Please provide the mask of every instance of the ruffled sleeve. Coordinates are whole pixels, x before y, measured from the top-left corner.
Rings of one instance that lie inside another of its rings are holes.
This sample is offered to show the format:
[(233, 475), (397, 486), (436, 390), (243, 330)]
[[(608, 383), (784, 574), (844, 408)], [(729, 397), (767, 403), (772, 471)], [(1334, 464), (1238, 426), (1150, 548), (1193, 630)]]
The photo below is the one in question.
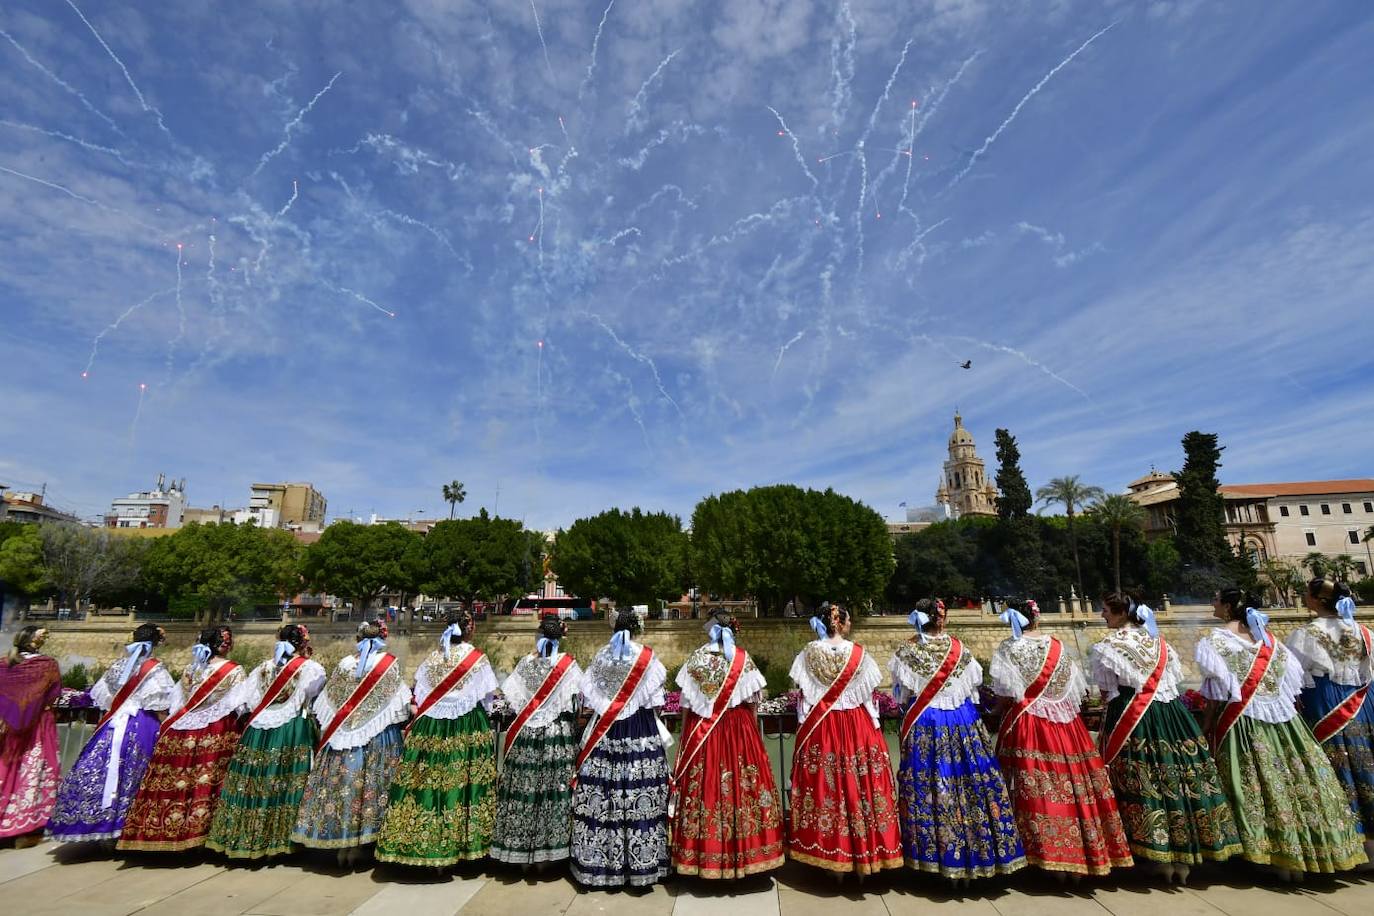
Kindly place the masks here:
[(1207, 699), (1219, 702), (1231, 702), (1240, 700), (1240, 684), (1213, 642), (1217, 631), (1213, 630), (1210, 634), (1199, 640), (1195, 652), (1195, 661), (1203, 677), (1201, 691)]
[(1004, 640), (995, 651), (991, 659), (989, 673), (993, 692), (999, 696), (1019, 700), (1023, 697), (1026, 687), (1019, 670), (1010, 656), (1011, 640)]
[(1116, 666), (1117, 660), (1106, 644), (1100, 642), (1091, 647), (1090, 654), (1090, 674), (1092, 683), (1110, 697), (1114, 697), (1119, 691), (1121, 683)]
[(1314, 676), (1329, 675), (1332, 666), (1329, 654), (1320, 645), (1315, 636), (1306, 625), (1294, 630), (1286, 640), (1286, 644), (1302, 668), (1303, 687), (1315, 687)]

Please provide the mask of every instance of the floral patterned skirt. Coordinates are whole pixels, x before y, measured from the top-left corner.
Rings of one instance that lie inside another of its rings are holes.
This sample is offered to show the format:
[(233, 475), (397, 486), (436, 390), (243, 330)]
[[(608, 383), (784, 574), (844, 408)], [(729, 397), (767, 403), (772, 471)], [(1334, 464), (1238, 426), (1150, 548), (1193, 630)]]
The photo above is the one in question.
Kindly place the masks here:
[(566, 713), (547, 725), (522, 729), (504, 760), (497, 793), (496, 814), (490, 857), (499, 861), (521, 865), (565, 860), (570, 856), (572, 790), (570, 785), (578, 749), (574, 716)]
[(991, 741), (973, 703), (967, 699), (957, 710), (926, 709), (917, 720), (901, 751), (898, 779), (901, 832), (908, 867), (957, 879), (1012, 873), (1026, 866), (1026, 856), (1018, 835), (1012, 806), (1000, 768), (990, 753)]
[(828, 870), (865, 875), (904, 866), (896, 797), (888, 751), (883, 737), (864, 707), (833, 711), (822, 720), (804, 746), (793, 758), (788, 853), (791, 859)]
[(402, 748), (402, 727), (393, 723), (362, 747), (340, 750), (327, 747), (318, 753), (309, 776), (291, 837), (292, 841), (311, 848), (336, 849), (363, 846), (374, 842), (387, 810), (388, 792)]
[(1107, 771), (1079, 717), (1060, 724), (1027, 712), (1018, 717), (997, 752), (1012, 796), (1018, 828), (1029, 863), (1047, 870), (1078, 874), (1105, 875), (1113, 868), (1134, 865)]
[[(745, 704), (727, 710), (676, 785), (671, 837), (671, 858), (677, 873), (705, 878), (735, 878), (762, 873), (779, 867), (784, 863), (784, 834), (781, 803), (753, 709)], [(682, 735), (689, 735), (701, 719), (690, 711), (684, 712)]]
[[(1374, 838), (1374, 690), (1366, 697), (1358, 713), (1341, 731), (1321, 745), (1331, 763), (1351, 805), (1361, 819), (1366, 838)], [(1314, 726), (1324, 716), (1348, 697), (1356, 688), (1333, 683), (1327, 676), (1315, 678), (1315, 686), (1302, 692), (1302, 708), (1307, 721)]]
[(165, 729), (159, 734), (150, 764), (131, 806), (117, 848), (126, 851), (180, 851), (202, 846), (208, 834), (226, 771), (240, 737), (238, 716), (231, 713), (202, 728), (185, 730)]
[[(128, 813), (150, 761), (158, 737), (159, 721), (153, 713), (140, 710), (126, 718), (109, 722), (99, 729), (85, 745), (72, 768), (58, 788), (56, 806), (48, 824), (48, 834), (60, 843), (115, 839), (120, 836)], [(112, 757), (116, 755), (111, 773)]]
[[(1243, 852), (1228, 799), (1222, 790), (1215, 762), (1193, 716), (1180, 701), (1152, 702), (1108, 769), (1116, 800), (1134, 857), (1155, 862), (1191, 864), (1228, 859)], [(1134, 692), (1124, 687), (1105, 709), (1102, 734), (1108, 735), (1134, 696)]]
[(492, 730), (484, 710), (479, 706), (457, 719), (439, 719), (424, 715), (415, 721), (406, 739), (389, 793), (389, 804), (377, 842), (376, 859), (404, 865), (441, 867), (486, 856), (494, 822), (496, 769)]
[(642, 709), (614, 723), (580, 770), (572, 801), (571, 873), (576, 881), (587, 886), (649, 886), (669, 874), (667, 838), (667, 763), (653, 710)]
[(57, 734), (52, 710), (44, 710), (31, 728), (23, 732), (10, 732), (0, 725), (0, 838), (18, 836), (43, 828), (47, 823), (55, 805), (60, 769)]
[(1352, 868), (1367, 861), (1359, 824), (1328, 758), (1315, 741), (1308, 726), (1296, 717), (1285, 723), (1266, 723), (1242, 714), (1215, 752), (1221, 783), (1229, 797), (1247, 861), (1292, 870), (1328, 873)]
[(298, 715), (281, 725), (272, 729), (247, 728), (228, 767), (219, 804), (214, 815), (206, 847), (237, 859), (256, 859), (291, 852), (290, 834), (295, 824), (309, 774), (317, 730), (312, 719)]

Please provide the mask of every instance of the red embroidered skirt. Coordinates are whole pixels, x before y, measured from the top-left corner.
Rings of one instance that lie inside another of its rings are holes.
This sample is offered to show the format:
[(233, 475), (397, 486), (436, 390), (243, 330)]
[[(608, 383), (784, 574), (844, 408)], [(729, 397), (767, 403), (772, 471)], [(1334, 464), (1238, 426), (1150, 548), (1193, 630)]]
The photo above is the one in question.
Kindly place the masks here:
[(904, 866), (893, 776), (887, 744), (864, 707), (829, 713), (793, 760), (788, 855), (792, 859), (832, 871), (853, 872), (863, 875)]
[(159, 735), (151, 760), (130, 809), (117, 849), (133, 851), (177, 851), (202, 846), (208, 834), (227, 769), (240, 739), (239, 716), (228, 715), (201, 729), (185, 730), (166, 729)]
[(1106, 874), (1114, 867), (1131, 867), (1133, 860), (1106, 769), (1085, 727), (1077, 717), (1066, 723), (1057, 723), (1026, 712), (1015, 722), (998, 751), (1015, 811), (1017, 825), (1029, 863), (1047, 870), (1094, 875)]
[[(752, 707), (741, 705), (727, 710), (675, 787), (675, 815), (672, 823), (671, 858), (677, 873), (708, 878), (738, 878), (779, 868), (784, 862), (784, 838), (782, 806)], [(701, 719), (689, 710), (685, 710), (682, 735), (689, 735)]]

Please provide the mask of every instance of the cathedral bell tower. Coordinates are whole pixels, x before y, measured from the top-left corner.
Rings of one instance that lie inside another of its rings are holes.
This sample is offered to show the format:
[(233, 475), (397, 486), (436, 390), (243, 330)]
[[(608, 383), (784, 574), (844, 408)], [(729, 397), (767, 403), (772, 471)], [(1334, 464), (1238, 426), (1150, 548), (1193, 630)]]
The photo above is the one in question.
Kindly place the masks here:
[(957, 518), (968, 516), (996, 516), (997, 488), (987, 479), (984, 461), (977, 456), (974, 439), (963, 426), (961, 415), (956, 411), (953, 430), (948, 441), (948, 458), (944, 463), (942, 480), (936, 494), (937, 502), (944, 506), (948, 517)]

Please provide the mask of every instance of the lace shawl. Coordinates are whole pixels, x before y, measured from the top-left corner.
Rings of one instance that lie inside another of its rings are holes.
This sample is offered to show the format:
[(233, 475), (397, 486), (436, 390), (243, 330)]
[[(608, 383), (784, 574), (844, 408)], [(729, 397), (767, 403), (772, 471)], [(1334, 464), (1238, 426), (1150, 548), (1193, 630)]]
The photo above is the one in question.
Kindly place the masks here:
[[(629, 642), (629, 658), (623, 659), (616, 658), (608, 645), (601, 648), (583, 675), (579, 687), (584, 703), (599, 716), (604, 715), (631, 670), (641, 648), (640, 644)], [(661, 707), (664, 702), (663, 688), (667, 680), (666, 670), (655, 654), (639, 684), (616, 719), (624, 720), (640, 709)]]
[[(699, 716), (709, 717), (730, 665), (722, 653), (718, 644), (709, 643), (693, 651), (679, 671), (675, 680), (682, 692), (682, 705), (690, 709)], [(767, 682), (751, 657), (746, 657), (742, 672), (729, 700), (727, 708), (758, 702), (762, 697)], [(737, 646), (736, 651), (745, 651)]]
[[(947, 635), (928, 637), (926, 643), (908, 642), (901, 645), (889, 664), (889, 670), (893, 683), (893, 696), (903, 704), (919, 695), (938, 671), (948, 652), (951, 637)], [(930, 704), (930, 708), (954, 711), (976, 695), (983, 678), (983, 669), (965, 645), (959, 660), (950, 676)]]
[[(1090, 672), (1093, 683), (1107, 694), (1108, 698), (1116, 696), (1122, 686), (1139, 692), (1153, 672), (1157, 661), (1159, 641), (1162, 637), (1152, 637), (1142, 628), (1125, 626), (1111, 631), (1105, 639), (1093, 646), (1090, 652)], [(1177, 652), (1169, 645), (1167, 661), (1152, 702), (1171, 702), (1179, 696), (1183, 673)]]
[(1287, 645), (1302, 666), (1304, 687), (1315, 687), (1314, 677), (1327, 676), (1334, 683), (1345, 686), (1360, 687), (1374, 681), (1374, 657), (1366, 653), (1363, 640), (1357, 628), (1333, 618), (1318, 618), (1292, 632), (1287, 641)]
[[(811, 709), (818, 703), (843, 670), (849, 656), (853, 643), (847, 640), (835, 642), (816, 640), (809, 643), (795, 659), (790, 671), (790, 677), (803, 692), (798, 705), (798, 723), (804, 722)], [(877, 707), (872, 695), (883, 679), (882, 672), (870, 653), (865, 651), (863, 661), (832, 708), (837, 711), (863, 707), (867, 709), (876, 727), (879, 721)]]
[[(366, 699), (330, 737), (328, 745), (333, 750), (347, 750), (364, 746), (391, 725), (405, 722), (410, 714), (411, 693), (401, 677), (401, 666), (396, 662), (385, 674)], [(340, 707), (344, 705), (360, 682), (353, 673), (358, 663), (356, 654), (343, 658), (316, 698), (313, 708), (321, 727), (327, 727)], [(372, 669), (389, 653), (377, 652), (369, 659), (368, 670)]]
[[(1258, 645), (1240, 637), (1224, 627), (1217, 627), (1199, 641), (1196, 652), (1196, 661), (1203, 675), (1202, 693), (1209, 699), (1216, 701), (1240, 701), (1241, 686), (1258, 651)], [(1276, 640), (1272, 660), (1244, 714), (1251, 718), (1270, 723), (1285, 723), (1297, 715), (1295, 701), (1302, 688), (1303, 678), (1301, 665), (1287, 646)]]
[[(160, 662), (125, 702), (116, 716), (129, 716), (141, 709), (156, 712), (168, 711), (172, 692), (176, 685), (167, 668)], [(95, 705), (104, 710), (108, 710), (120, 688), (121, 675), (131, 662), (127, 656), (114, 662), (102, 677), (89, 691)]]
[[(1019, 639), (1008, 638), (1001, 643), (991, 659), (990, 669), (993, 691), (999, 695), (1019, 701), (1024, 698), (1026, 690), (1039, 674), (1047, 657), (1052, 637), (1027, 633)], [(1027, 709), (1028, 713), (1056, 723), (1069, 722), (1078, 715), (1082, 700), (1088, 690), (1088, 684), (1080, 668), (1067, 650), (1062, 650), (1058, 664), (1041, 696)]]
[(227, 665), (233, 665), (235, 670), (225, 678), (195, 710), (189, 711), (170, 726), (172, 730), (186, 731), (204, 728), (226, 716), (237, 714), (243, 711), (239, 688), (245, 679), (243, 667), (222, 658), (220, 665), (212, 667), (208, 665), (193, 672), (189, 666), (170, 694), (169, 713), (176, 714), (214, 670)]
[[(267, 730), (279, 727), (302, 713), (307, 714), (311, 703), (326, 683), (327, 673), (321, 664), (307, 659), (297, 670), (286, 690), (254, 719), (249, 727)], [(249, 712), (257, 708), (280, 671), (269, 658), (257, 666), (240, 684), (238, 700), (244, 710)]]
[[(498, 686), (489, 658), (485, 658), (473, 666), (443, 698), (436, 701), (425, 713), (425, 717), (448, 720), (459, 718), (471, 711), (480, 701), (487, 705)], [(477, 648), (465, 642), (451, 647), (448, 659), (441, 650), (434, 650), (420, 666), (416, 673), (414, 700), (417, 706), (423, 703), (430, 694), (458, 664)]]
[[(551, 669), (566, 654), (559, 652), (547, 658), (533, 654), (522, 656), (515, 669), (500, 686), (506, 699), (517, 714), (533, 699)], [(575, 711), (583, 672), (577, 662), (573, 661), (553, 693), (541, 707), (530, 716), (527, 727), (541, 727), (551, 723), (564, 713)]]

